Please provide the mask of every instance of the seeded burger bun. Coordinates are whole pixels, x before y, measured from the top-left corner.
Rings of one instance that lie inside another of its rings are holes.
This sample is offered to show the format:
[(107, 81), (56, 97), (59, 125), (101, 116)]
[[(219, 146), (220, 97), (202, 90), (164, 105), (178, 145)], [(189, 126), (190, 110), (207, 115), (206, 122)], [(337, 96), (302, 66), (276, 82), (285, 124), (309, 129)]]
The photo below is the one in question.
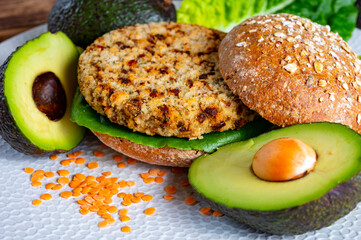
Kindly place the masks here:
[(219, 52), (221, 73), (231, 90), (239, 95), (244, 104), (261, 115), (265, 119), (279, 126), (284, 126), (302, 123), (319, 122), (335, 122), (347, 125), (361, 135), (361, 64), (356, 54), (352, 51), (347, 43), (337, 34), (330, 32), (330, 28), (316, 24), (307, 19), (287, 14), (278, 14), (253, 17), (243, 22), (232, 30), (221, 43)]
[[(253, 120), (257, 114), (245, 107), (239, 99), (224, 82), (219, 70), (218, 47), (225, 34), (221, 32), (197, 25), (160, 22), (125, 27), (106, 34), (99, 38), (84, 51), (79, 59), (78, 76), (79, 88), (86, 101), (95, 111), (107, 117), (110, 121), (147, 135), (158, 135), (168, 137), (178, 137), (191, 139), (200, 138), (206, 133), (236, 129)], [(183, 167), (189, 166), (192, 160), (205, 153), (201, 151), (176, 149), (168, 147), (158, 148), (137, 144), (126, 139), (94, 132), (97, 137), (104, 143), (115, 150), (142, 161), (163, 165)]]

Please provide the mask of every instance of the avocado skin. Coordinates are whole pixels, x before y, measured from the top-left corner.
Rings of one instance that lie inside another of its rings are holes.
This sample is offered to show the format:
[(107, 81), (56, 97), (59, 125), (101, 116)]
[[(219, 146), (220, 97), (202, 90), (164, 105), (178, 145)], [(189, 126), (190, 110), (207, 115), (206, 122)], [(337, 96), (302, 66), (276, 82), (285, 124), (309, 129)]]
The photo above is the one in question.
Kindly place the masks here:
[(50, 153), (39, 148), (33, 144), (22, 134), (20, 130), (17, 126), (13, 117), (6, 102), (4, 91), (4, 74), (9, 62), (16, 50), (15, 50), (0, 67), (0, 117), (1, 121), (0, 128), (0, 133), (3, 139), (13, 148), (18, 151), (28, 155), (43, 155)]
[(346, 182), (338, 185), (324, 195), (319, 199), (311, 201), (303, 205), (286, 209), (271, 211), (254, 211), (231, 208), (217, 203), (202, 196), (200, 197), (213, 208), (238, 221), (255, 229), (268, 233), (279, 235), (291, 235), (302, 234), (309, 231), (313, 231), (330, 225), (353, 210), (361, 199), (361, 172)]
[(89, 45), (97, 38), (109, 31), (126, 26), (151, 22), (168, 21), (176, 21), (176, 11), (174, 5), (168, 0), (106, 0), (102, 1), (92, 0), (57, 0), (53, 6), (48, 19), (48, 31), (53, 32), (62, 31), (70, 37), (75, 44), (84, 48)]

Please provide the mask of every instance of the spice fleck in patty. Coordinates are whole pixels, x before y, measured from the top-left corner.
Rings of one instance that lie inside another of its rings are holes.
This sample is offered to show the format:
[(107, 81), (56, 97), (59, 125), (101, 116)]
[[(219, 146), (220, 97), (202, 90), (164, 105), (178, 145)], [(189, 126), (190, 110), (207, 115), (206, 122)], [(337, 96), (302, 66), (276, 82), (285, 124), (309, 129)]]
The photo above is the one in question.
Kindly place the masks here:
[(237, 128), (254, 119), (256, 114), (244, 106), (236, 95), (231, 92), (223, 80), (219, 71), (218, 56), (218, 47), (225, 34), (202, 26), (179, 23), (171, 23), (161, 22), (125, 27), (108, 33), (99, 38), (84, 51), (79, 60), (78, 77), (81, 92), (90, 106), (99, 113), (108, 117), (112, 122), (126, 126), (132, 130), (152, 135), (172, 136), (190, 138), (200, 138), (202, 134), (217, 131), (224, 131)]

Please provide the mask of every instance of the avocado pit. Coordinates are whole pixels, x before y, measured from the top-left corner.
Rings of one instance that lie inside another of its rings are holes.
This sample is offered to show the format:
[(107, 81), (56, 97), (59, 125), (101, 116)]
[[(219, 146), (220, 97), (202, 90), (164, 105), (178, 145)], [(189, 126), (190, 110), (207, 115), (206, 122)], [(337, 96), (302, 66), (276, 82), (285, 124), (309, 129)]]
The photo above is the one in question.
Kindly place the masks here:
[(254, 156), (252, 162), (252, 170), (257, 177), (263, 180), (270, 181), (287, 181), (297, 179), (302, 177), (309, 173), (314, 167), (316, 163), (317, 155), (313, 148), (304, 142), (294, 138), (278, 138), (267, 143), (258, 150)]
[(33, 83), (32, 90), (32, 94), (34, 102), (39, 111), (45, 114), (49, 120), (53, 121), (57, 121), (61, 119), (64, 115), (66, 111), (67, 102), (66, 101), (66, 94), (64, 89), (58, 77), (52, 72), (47, 72), (42, 74), (41, 74), (36, 77)]

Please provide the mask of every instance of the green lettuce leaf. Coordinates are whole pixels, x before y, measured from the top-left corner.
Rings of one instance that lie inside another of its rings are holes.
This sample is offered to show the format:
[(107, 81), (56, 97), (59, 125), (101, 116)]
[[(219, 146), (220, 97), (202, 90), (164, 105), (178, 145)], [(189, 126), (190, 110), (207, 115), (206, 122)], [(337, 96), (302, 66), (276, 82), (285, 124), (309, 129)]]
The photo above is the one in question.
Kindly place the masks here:
[(87, 103), (78, 90), (74, 97), (72, 104), (70, 118), (71, 120), (79, 125), (95, 131), (117, 137), (125, 138), (135, 143), (158, 148), (166, 146), (186, 150), (199, 150), (210, 153), (214, 151), (219, 147), (229, 143), (248, 139), (270, 130), (273, 125), (264, 119), (259, 119), (247, 124), (238, 130), (227, 131), (207, 134), (203, 136), (203, 139), (190, 140), (183, 138), (155, 136), (151, 136), (133, 131), (127, 128), (111, 122), (105, 117), (95, 112)]
[(357, 15), (358, 11), (355, 5), (356, 0), (315, 0), (313, 1), (307, 0), (231, 0), (183, 0), (181, 6), (177, 12), (177, 22), (194, 23), (227, 32), (244, 20), (255, 15), (275, 13), (289, 13), (303, 17), (309, 18), (313, 21), (323, 25), (329, 25), (333, 32), (338, 32), (345, 40), (349, 39), (356, 25)]
[(295, 0), (184, 0), (177, 12), (177, 21), (180, 22), (197, 24), (227, 32), (244, 20), (252, 16), (262, 14), (273, 13), (285, 7)]
[(338, 33), (343, 39), (348, 40), (351, 36), (353, 31), (356, 26), (358, 11), (355, 5), (356, 0), (319, 0), (315, 1), (303, 0), (297, 0), (285, 8), (276, 12), (284, 12), (292, 14), (301, 16), (309, 19), (322, 25), (329, 25), (332, 31)]

